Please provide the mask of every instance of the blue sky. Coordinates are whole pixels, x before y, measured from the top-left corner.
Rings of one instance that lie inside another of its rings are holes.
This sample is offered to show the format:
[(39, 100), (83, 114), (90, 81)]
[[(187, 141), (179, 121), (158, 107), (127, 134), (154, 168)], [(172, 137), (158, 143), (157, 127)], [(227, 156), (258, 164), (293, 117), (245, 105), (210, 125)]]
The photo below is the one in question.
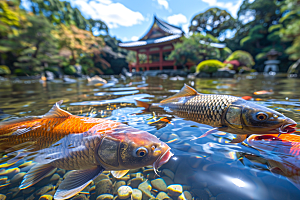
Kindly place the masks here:
[(234, 18), (243, 0), (167, 0), (69, 0), (73, 7), (77, 7), (86, 18), (100, 19), (106, 23), (109, 27), (109, 31), (110, 35), (114, 36), (123, 41), (134, 41), (139, 39), (146, 33), (153, 23), (153, 16), (155, 15), (159, 18), (169, 23), (180, 27), (187, 33), (191, 20), (195, 15), (205, 11), (209, 8), (214, 7), (218, 7), (222, 9), (226, 9)]

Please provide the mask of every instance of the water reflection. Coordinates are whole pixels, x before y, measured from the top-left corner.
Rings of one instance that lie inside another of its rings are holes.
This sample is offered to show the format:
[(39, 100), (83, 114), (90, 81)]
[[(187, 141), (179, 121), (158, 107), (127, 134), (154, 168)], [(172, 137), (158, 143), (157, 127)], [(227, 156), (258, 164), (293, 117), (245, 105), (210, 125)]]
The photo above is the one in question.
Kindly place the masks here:
[[(161, 170), (167, 169), (174, 173), (174, 179), (167, 179), (165, 173), (160, 173), (168, 185), (174, 183), (183, 185), (197, 199), (300, 199), (300, 190), (296, 187), (299, 183), (299, 174), (293, 173), (299, 171), (299, 156), (287, 152), (288, 143), (280, 143), (281, 152), (277, 145), (265, 144), (260, 146), (246, 142), (237, 145), (226, 143), (235, 137), (232, 133), (218, 132), (204, 138), (196, 139), (212, 127), (181, 118), (163, 114), (144, 113), (142, 108), (135, 107), (134, 99), (146, 98), (154, 102), (158, 102), (180, 90), (184, 83), (189, 84), (193, 83), (196, 90), (202, 93), (226, 94), (237, 96), (252, 96), (255, 102), (278, 111), (300, 123), (300, 93), (298, 89), (300, 79), (286, 79), (280, 75), (264, 77), (255, 75), (240, 76), (235, 79), (188, 79), (172, 81), (168, 79), (135, 77), (119, 83), (113, 82), (103, 86), (88, 86), (86, 80), (79, 80), (75, 83), (66, 84), (61, 81), (47, 83), (45, 87), (36, 80), (31, 81), (27, 80), (10, 81), (0, 82), (0, 108), (4, 111), (0, 113), (0, 120), (17, 117), (32, 115), (41, 115), (47, 112), (56, 101), (63, 99), (65, 103), (64, 109), (77, 115), (111, 119), (154, 134), (169, 145), (175, 155)], [(0, 193), (9, 194), (10, 185), (5, 182), (2, 173), (6, 170), (11, 170), (7, 175), (7, 180), (11, 180), (15, 174), (27, 172), (32, 164), (29, 159), (22, 159), (14, 163), (6, 163), (8, 157), (3, 157), (0, 167)], [(254, 92), (262, 90), (272, 90), (274, 94), (263, 94), (255, 95)], [(166, 116), (171, 123), (154, 123)], [(44, 182), (37, 186), (38, 189), (48, 184)], [(270, 146), (274, 149), (265, 149)], [(6, 155), (2, 151), (1, 155)]]

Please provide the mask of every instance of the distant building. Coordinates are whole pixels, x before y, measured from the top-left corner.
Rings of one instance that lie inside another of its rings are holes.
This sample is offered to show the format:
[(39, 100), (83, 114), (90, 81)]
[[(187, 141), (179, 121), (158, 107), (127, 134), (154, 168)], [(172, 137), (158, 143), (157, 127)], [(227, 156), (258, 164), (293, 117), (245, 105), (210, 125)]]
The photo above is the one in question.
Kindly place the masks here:
[[(169, 55), (174, 48), (173, 44), (177, 42), (184, 34), (181, 28), (171, 25), (161, 20), (154, 16), (154, 21), (152, 26), (148, 32), (140, 40), (132, 42), (120, 43), (119, 42), (119, 46), (128, 50), (136, 51), (137, 53), (136, 60), (138, 61), (134, 64), (129, 66), (131, 72), (133, 68), (137, 71), (155, 70), (172, 69), (176, 70), (182, 68), (182, 66), (176, 66), (174, 60), (169, 60), (167, 59)], [(138, 55), (140, 54), (146, 54), (147, 58), (146, 63), (140, 63)]]

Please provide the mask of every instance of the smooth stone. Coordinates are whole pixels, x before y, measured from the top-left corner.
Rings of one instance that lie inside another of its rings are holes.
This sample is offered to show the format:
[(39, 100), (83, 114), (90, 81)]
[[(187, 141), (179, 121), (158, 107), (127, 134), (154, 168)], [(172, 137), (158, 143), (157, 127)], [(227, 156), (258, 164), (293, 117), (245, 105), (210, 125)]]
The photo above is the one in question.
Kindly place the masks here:
[(138, 169), (133, 169), (129, 170), (129, 172), (127, 173), (131, 174), (139, 172), (141, 169), (142, 168), (136, 168)]
[(194, 169), (190, 166), (186, 160), (182, 160), (178, 166), (176, 170), (174, 178), (174, 182), (177, 183), (184, 185), (188, 185), (190, 183), (189, 179), (190, 179), (196, 175), (196, 173)]
[(183, 186), (183, 191), (187, 191), (191, 190), (192, 187), (188, 185), (183, 185), (182, 188)]
[(35, 187), (31, 186), (32, 187), (27, 188), (23, 190), (22, 189), (23, 194), (31, 194), (34, 190), (35, 192)]
[(175, 173), (178, 166), (181, 161), (181, 159), (176, 159), (176, 160), (171, 158), (171, 159), (161, 167), (164, 169), (168, 169)]
[(126, 199), (130, 197), (132, 193), (132, 188), (129, 186), (123, 186), (119, 187), (119, 188), (117, 192), (118, 194), (118, 198), (121, 199)]
[(89, 199), (85, 196), (87, 195), (81, 194), (75, 196), (70, 200), (87, 200)]
[(143, 177), (143, 174), (140, 172), (136, 172), (138, 173), (134, 173), (130, 174), (130, 177), (133, 178), (138, 178)]
[(168, 195), (174, 197), (178, 197), (183, 191), (183, 189), (181, 185), (179, 184), (171, 184), (173, 185), (169, 185), (167, 188), (168, 192)]
[(68, 176), (72, 171), (69, 171), (65, 173), (63, 177), (63, 179), (65, 179), (67, 175)]
[(49, 191), (44, 195), (50, 195), (54, 196), (54, 195), (56, 191), (55, 189)]
[(0, 179), (0, 185), (7, 183), (8, 177), (6, 176), (1, 176)]
[(196, 196), (200, 198), (202, 199), (200, 200), (209, 200), (210, 197), (208, 193), (206, 193), (208, 192), (202, 189), (193, 189), (191, 192)]
[(50, 179), (51, 184), (52, 183), (56, 183), (60, 178), (60, 175), (57, 173), (55, 173), (55, 175), (54, 173)]
[(0, 194), (0, 200), (6, 200), (6, 195), (2, 194)]
[(10, 180), (12, 184), (13, 183), (18, 183), (22, 181), (24, 176), (25, 176), (26, 173), (25, 172), (21, 172), (17, 174)]
[(109, 176), (104, 174), (100, 174), (95, 180), (94, 178), (94, 182), (97, 183), (102, 180), (105, 179), (109, 179)]
[(151, 192), (152, 187), (149, 183), (148, 181), (145, 181), (139, 185), (138, 188), (140, 190), (141, 190), (143, 195), (142, 195), (143, 197), (142, 198), (143, 200), (147, 200), (151, 198), (156, 198), (151, 194), (150, 190)]
[(45, 186), (40, 189), (36, 192), (35, 191), (35, 195), (40, 196), (44, 194), (53, 189), (54, 186), (52, 185), (47, 185), (49, 186)]
[(144, 179), (140, 177), (138, 178), (134, 178), (130, 180), (129, 180), (127, 185), (131, 186), (133, 188), (138, 188), (139, 184), (141, 184), (144, 180)]
[(10, 179), (14, 176), (20, 172), (20, 169), (16, 167), (17, 168), (12, 168), (5, 170), (1, 172), (0, 171), (0, 176), (6, 176)]
[(35, 196), (36, 195), (32, 194), (27, 198), (24, 200), (35, 200)]
[(113, 186), (112, 188), (112, 183), (110, 179), (104, 179), (100, 181), (96, 184), (96, 196), (98, 196), (102, 194), (111, 194), (112, 192)]
[(197, 169), (200, 167), (200, 165), (199, 167), (200, 163), (204, 160), (202, 159), (204, 158), (200, 157), (193, 156), (189, 158), (188, 161), (189, 164), (192, 168)]
[(159, 178), (157, 179), (155, 179), (151, 181), (151, 186), (152, 184), (153, 188), (157, 189), (157, 190), (166, 192), (168, 191), (167, 189), (167, 185), (164, 180), (165, 179)]
[(174, 174), (171, 170), (167, 169), (163, 169), (162, 171), (162, 175), (164, 175), (168, 177), (172, 180), (174, 179)]
[(178, 198), (178, 200), (192, 200), (192, 196), (190, 192), (186, 191), (184, 191)]
[(60, 178), (57, 182), (55, 186), (57, 189), (58, 187), (61, 183), (63, 180), (63, 178)]
[(38, 199), (41, 200), (52, 200), (53, 198), (53, 196), (51, 195), (43, 195)]
[(175, 183), (170, 179), (170, 178), (166, 176), (164, 176), (160, 177), (164, 180), (167, 185), (170, 185)]
[(142, 200), (142, 191), (141, 191), (138, 189), (133, 189), (132, 191), (131, 200)]
[(119, 181), (121, 180), (124, 181), (128, 181), (130, 179), (130, 175), (128, 174), (126, 174), (126, 175), (120, 178), (116, 178), (116, 180), (120, 180)]
[(57, 171), (57, 175), (58, 174), (63, 177), (65, 175), (66, 171), (65, 169), (58, 169)]
[(14, 187), (16, 188), (12, 188), (8, 190), (8, 194), (9, 193), (11, 192), (12, 194), (13, 199), (15, 197), (19, 194), (20, 190), (19, 187)]
[(172, 198), (168, 196), (165, 192), (159, 192), (157, 196), (155, 197), (158, 199), (162, 200), (167, 199), (168, 200), (172, 200)]
[(111, 194), (101, 194), (103, 195), (99, 195), (96, 199), (97, 200), (113, 200), (114, 196)]
[(114, 195), (118, 193), (117, 192), (119, 188), (120, 187), (126, 185), (126, 182), (124, 181), (119, 181), (115, 182), (113, 189), (113, 193)]
[(179, 136), (177, 134), (173, 133), (170, 135), (169, 134), (168, 140), (179, 139)]

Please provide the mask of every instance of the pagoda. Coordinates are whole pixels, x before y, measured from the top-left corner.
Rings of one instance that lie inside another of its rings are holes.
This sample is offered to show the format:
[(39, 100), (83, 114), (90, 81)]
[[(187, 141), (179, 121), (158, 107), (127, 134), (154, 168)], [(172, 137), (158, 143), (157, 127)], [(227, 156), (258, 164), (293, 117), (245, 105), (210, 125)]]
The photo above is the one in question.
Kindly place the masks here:
[[(176, 66), (174, 60), (169, 60), (168, 57), (174, 48), (174, 43), (178, 42), (180, 38), (184, 35), (184, 32), (178, 27), (169, 24), (161, 20), (154, 16), (154, 21), (150, 29), (142, 38), (137, 41), (121, 43), (119, 43), (119, 47), (129, 50), (136, 51), (136, 64), (129, 64), (129, 70), (135, 69), (135, 71), (139, 71), (154, 70), (173, 69), (175, 70), (183, 66)], [(139, 61), (139, 54), (146, 54), (147, 60), (143, 63)]]

